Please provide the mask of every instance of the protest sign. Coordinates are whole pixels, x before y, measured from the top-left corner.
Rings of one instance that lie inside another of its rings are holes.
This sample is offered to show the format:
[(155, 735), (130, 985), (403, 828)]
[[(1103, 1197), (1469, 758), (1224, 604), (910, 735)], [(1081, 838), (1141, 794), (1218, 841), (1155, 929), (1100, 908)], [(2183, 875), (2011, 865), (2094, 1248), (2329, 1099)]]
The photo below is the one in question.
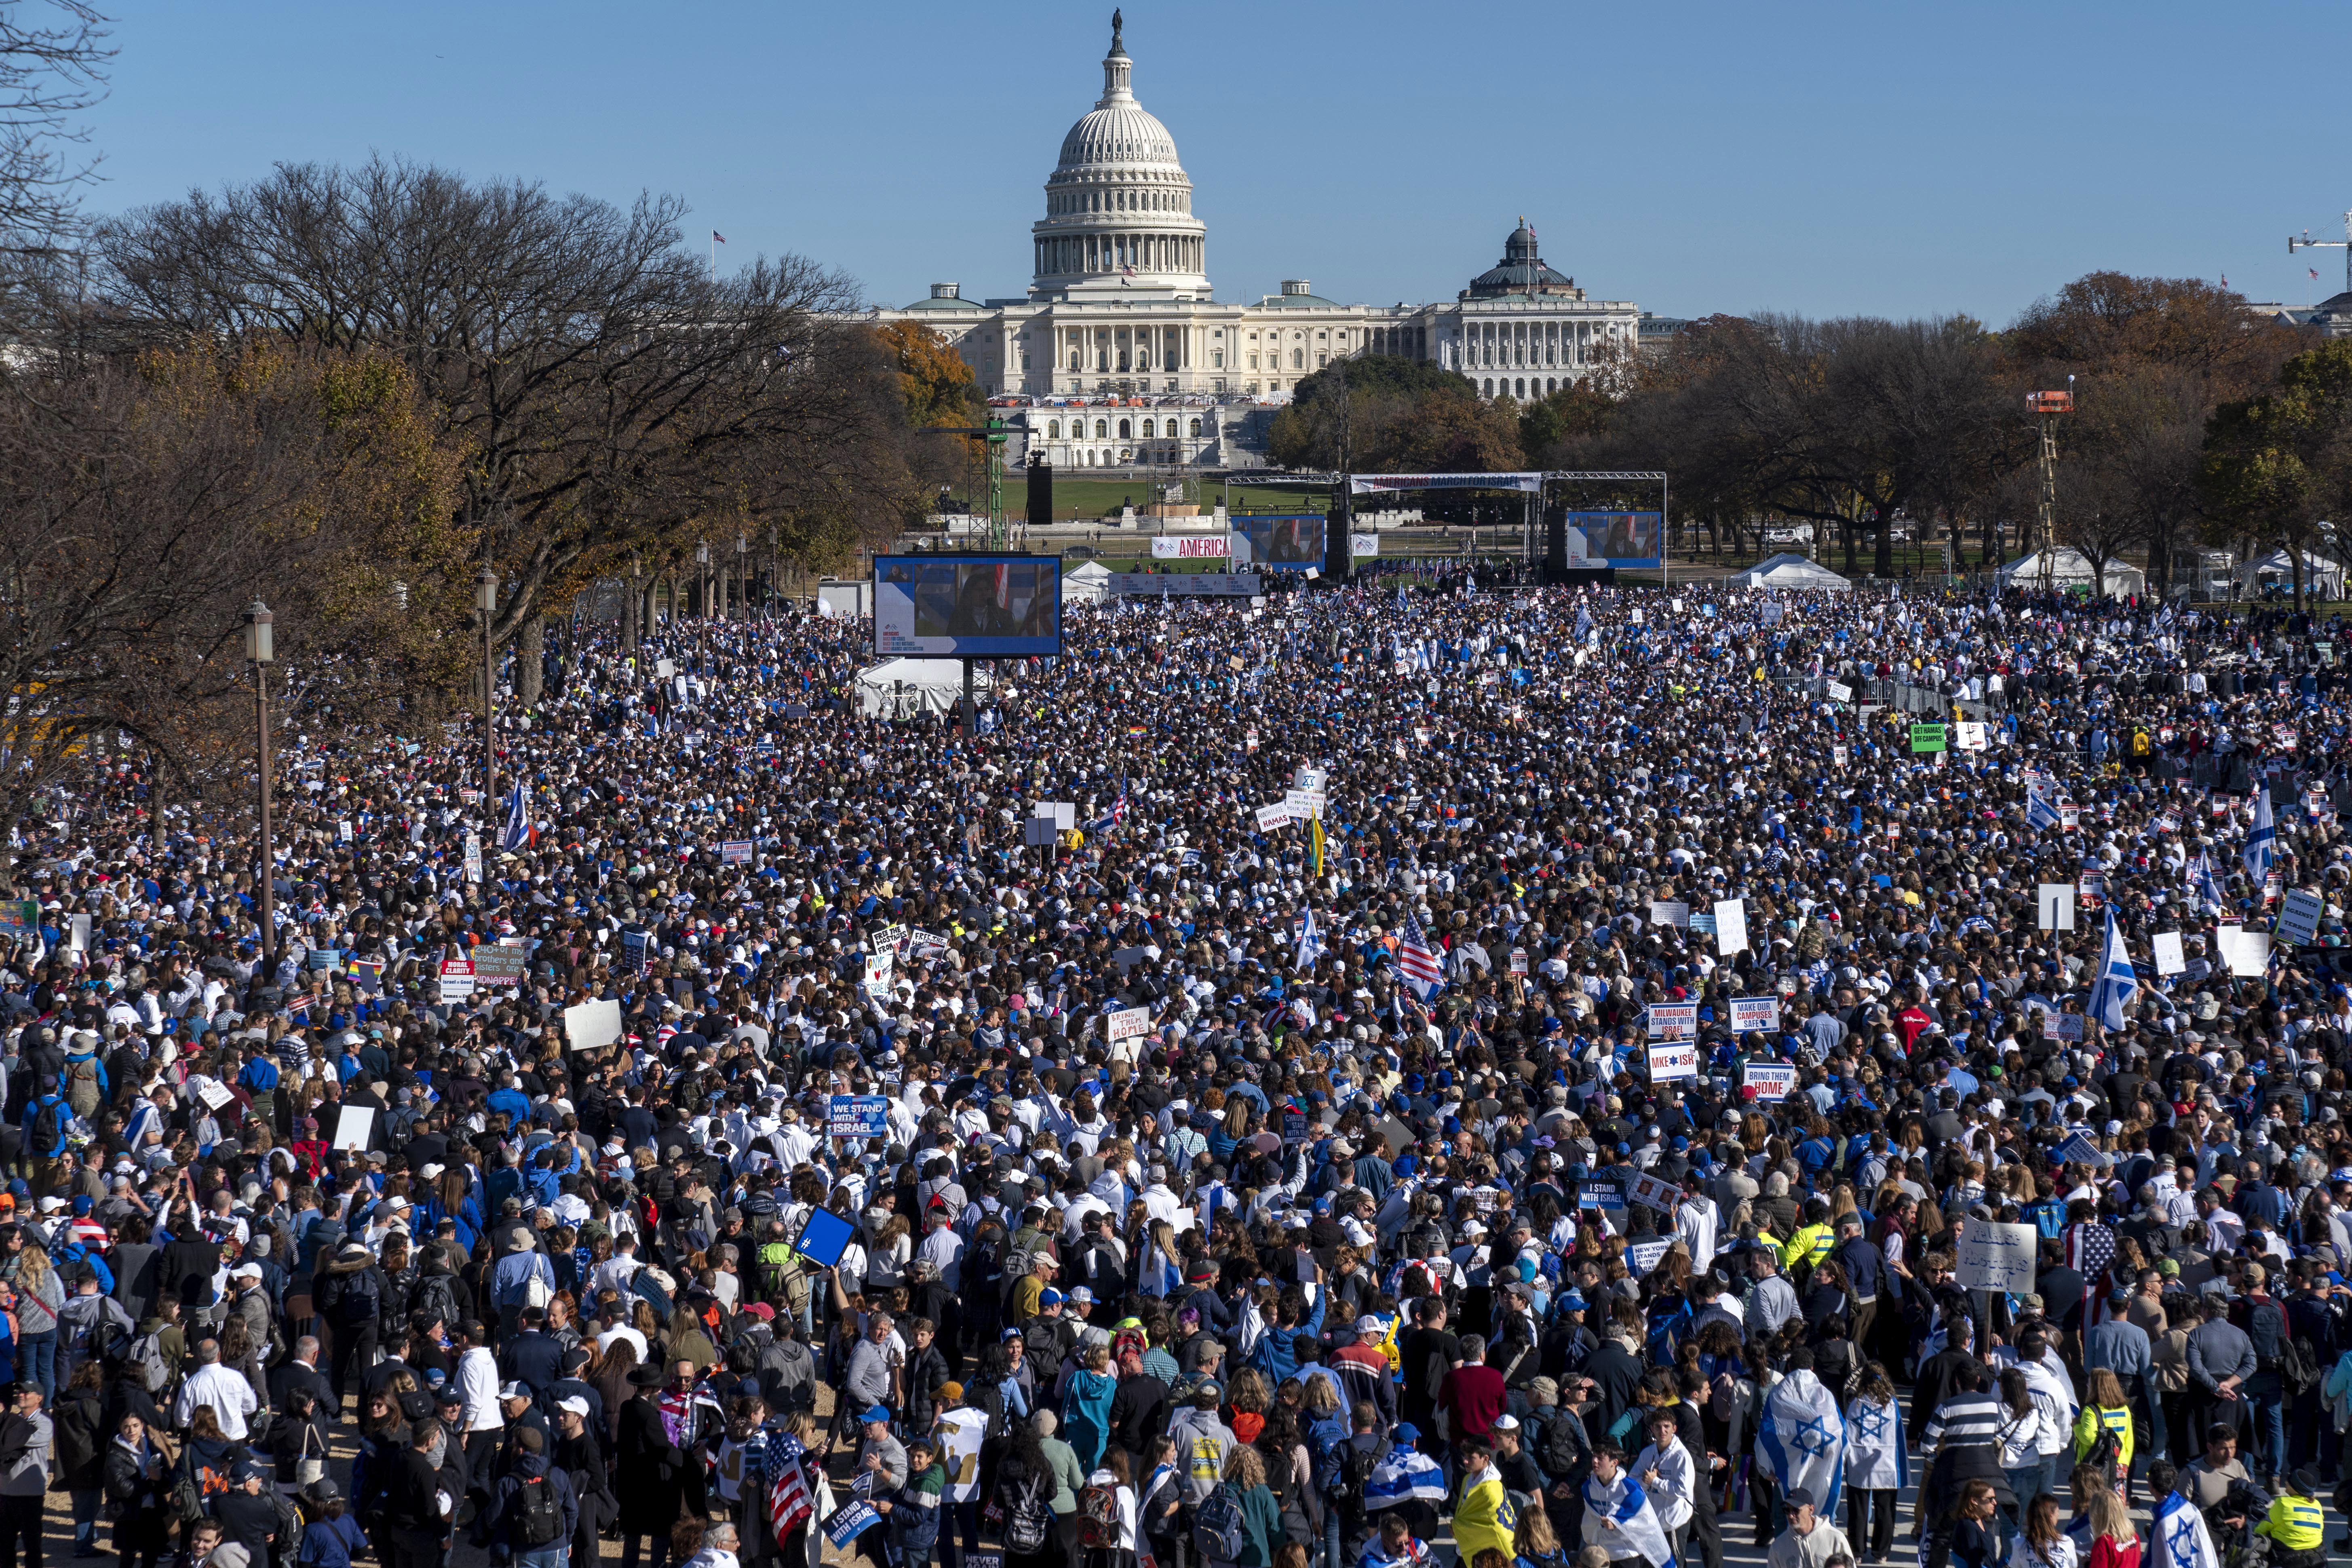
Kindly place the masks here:
[(1914, 755), (1942, 753), (1947, 748), (1946, 726), (1940, 723), (1914, 723), (1909, 728), (1909, 749)]
[(226, 1085), (215, 1080), (206, 1080), (199, 1091), (199, 1096), (209, 1108), (218, 1111), (234, 1102), (236, 1097), (234, 1091)]
[(639, 975), (644, 973), (648, 964), (649, 932), (640, 930), (625, 930), (622, 933), (622, 941), (624, 962), (630, 973)]
[(2151, 939), (2151, 948), (2158, 973), (2161, 976), (2168, 976), (2186, 973), (2186, 966), (2183, 936), (2179, 931), (2156, 932)]
[(1138, 1006), (1105, 1014), (1106, 1041), (1114, 1044), (1127, 1039), (1140, 1037), (1150, 1033), (1150, 1016), (1149, 1007)]
[(1284, 804), (1291, 819), (1297, 823), (1321, 819), (1325, 797), (1320, 791), (1294, 790), (1286, 792)]
[(1715, 931), (1719, 956), (1727, 957), (1748, 949), (1748, 942), (1744, 915), (1744, 900), (1734, 899), (1716, 901), (1714, 905)]
[(466, 881), (478, 883), (483, 879), (483, 867), (481, 845), (478, 834), (468, 833), (466, 837), (464, 846), (463, 874)]
[(2059, 1163), (2073, 1163), (2095, 1165), (2104, 1168), (2113, 1164), (2112, 1157), (2100, 1151), (2086, 1135), (2077, 1132), (2062, 1142), (2053, 1152), (2053, 1159)]
[(848, 1220), (822, 1207), (814, 1207), (809, 1210), (799, 1233), (789, 1244), (793, 1251), (824, 1268), (831, 1268), (836, 1265), (855, 1233), (855, 1227)]
[(1292, 820), (1290, 807), (1287, 801), (1256, 808), (1255, 815), (1256, 826), (1261, 831), (1271, 831), (1288, 826)]
[(827, 1136), (835, 1138), (862, 1139), (887, 1136), (888, 1099), (879, 1095), (835, 1094), (828, 1096), (827, 1117)]
[(1742, 1072), (1742, 1090), (1754, 1090), (1753, 1098), (1771, 1104), (1784, 1099), (1797, 1087), (1798, 1068), (1792, 1064), (1750, 1062), (1744, 1065)]
[(473, 964), (468, 961), (443, 961), (439, 967), (439, 1000), (445, 1004), (469, 999), (473, 994), (476, 985)]
[(91, 916), (87, 913), (78, 913), (68, 917), (66, 945), (68, 951), (84, 953), (89, 951), (91, 929)]
[(2032, 1225), (2006, 1225), (1969, 1219), (1962, 1231), (1958, 1245), (1958, 1282), (1962, 1289), (2005, 1292), (2031, 1292), (2035, 1281), (2039, 1231)]
[(1646, 1026), (1652, 1039), (1661, 1041), (1696, 1038), (1696, 1003), (1654, 1004), (1647, 1009)]
[(1840, 702), (1850, 702), (1853, 699), (1853, 693), (1850, 687), (1841, 682), (1831, 681), (1826, 683), (1826, 694), (1832, 700)]
[(891, 980), (894, 960), (888, 952), (867, 954), (865, 960), (864, 984), (871, 987), (887, 987)]
[(520, 984), (527, 965), (527, 952), (520, 946), (508, 946), (501, 943), (472, 949), (471, 963), (476, 985), (482, 987), (514, 987)]
[(1295, 771), (1293, 787), (1301, 791), (1317, 794), (1324, 793), (1328, 786), (1328, 773), (1326, 769), (1303, 765)]
[(569, 1048), (576, 1051), (600, 1048), (623, 1039), (620, 1003), (616, 998), (590, 1001), (563, 1009), (563, 1024)]
[(1631, 1271), (1638, 1278), (1645, 1276), (1658, 1266), (1671, 1247), (1671, 1240), (1663, 1237), (1628, 1242), (1625, 1248), (1625, 1258)]
[(1671, 1215), (1675, 1212), (1681, 1196), (1680, 1189), (1671, 1183), (1643, 1173), (1636, 1173), (1630, 1181), (1627, 1195), (1631, 1202), (1642, 1205), (1662, 1214)]
[(2037, 887), (2037, 910), (2038, 929), (2044, 931), (2072, 931), (2075, 929), (2076, 889), (2074, 884), (2039, 883)]
[(1780, 1028), (1780, 1001), (1777, 997), (1733, 998), (1729, 1004), (1730, 1025), (1735, 1034), (1743, 1034), (1751, 1031), (1771, 1031)]
[(720, 844), (720, 858), (723, 865), (749, 865), (753, 858), (754, 840), (726, 840)]
[(333, 1150), (364, 1153), (367, 1149), (375, 1112), (373, 1107), (344, 1105), (341, 1110), (331, 1146)]
[(1655, 925), (1688, 928), (1690, 921), (1690, 907), (1687, 902), (1677, 900), (1654, 900), (1649, 903), (1649, 919)]
[(854, 1500), (844, 1505), (824, 1521), (821, 1532), (836, 1549), (845, 1548), (861, 1533), (880, 1522), (880, 1515), (867, 1502)]
[(2271, 933), (2247, 931), (2241, 927), (2224, 925), (2217, 930), (2217, 942), (2221, 954), (2231, 976), (2244, 978), (2261, 977), (2267, 972), (2271, 942)]
[(2317, 894), (2298, 888), (2284, 893), (2277, 921), (2277, 936), (2294, 945), (2311, 945), (2315, 942), (2325, 906), (2324, 900)]
[(1281, 1139), (1286, 1145), (1297, 1145), (1306, 1142), (1307, 1135), (1307, 1119), (1304, 1111), (1286, 1107), (1281, 1113)]
[(2084, 1016), (2078, 1014), (2050, 1013), (2042, 1015), (2042, 1032), (2050, 1038), (2071, 1043), (2080, 1043), (2084, 1037)]
[(1981, 722), (1961, 721), (1954, 726), (1957, 749), (1966, 752), (1980, 752), (1987, 749), (1987, 726)]
[(36, 900), (11, 900), (0, 903), (0, 931), (19, 936), (31, 936), (38, 931), (40, 921), (40, 908)]
[(1648, 1048), (1650, 1078), (1654, 1084), (1683, 1079), (1695, 1079), (1698, 1077), (1697, 1047), (1691, 1043), (1677, 1043), (1664, 1046), (1653, 1046)]

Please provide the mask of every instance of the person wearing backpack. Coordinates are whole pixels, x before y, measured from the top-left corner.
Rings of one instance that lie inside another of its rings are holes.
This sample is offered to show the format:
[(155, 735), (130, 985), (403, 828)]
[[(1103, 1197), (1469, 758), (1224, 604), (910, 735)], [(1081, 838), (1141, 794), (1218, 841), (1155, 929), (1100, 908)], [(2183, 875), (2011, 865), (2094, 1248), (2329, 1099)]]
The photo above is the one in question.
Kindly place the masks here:
[(40, 1077), (38, 1093), (27, 1101), (18, 1121), (24, 1131), (23, 1152), (32, 1163), (31, 1188), (37, 1197), (55, 1192), (61, 1184), (64, 1157), (68, 1148), (67, 1131), (74, 1114), (70, 1105), (60, 1092), (57, 1077), (45, 1073)]
[(553, 1465), (547, 1453), (547, 1433), (537, 1426), (523, 1426), (516, 1435), (517, 1445), (510, 1468), (490, 1489), (489, 1500), (481, 1516), (481, 1533), (491, 1544), (508, 1547), (516, 1568), (562, 1568), (578, 1523), (578, 1502), (568, 1473)]
[(363, 1382), (375, 1359), (389, 1289), (373, 1251), (358, 1242), (347, 1242), (327, 1261), (322, 1271), (320, 1313), (331, 1331), (335, 1350), (331, 1378), (339, 1405), (346, 1387)]
[(1053, 1503), (1057, 1482), (1054, 1463), (1044, 1450), (1035, 1424), (1016, 1420), (1005, 1434), (1003, 1451), (998, 1458), (987, 1516), (1005, 1548), (1005, 1568), (1063, 1568), (1067, 1555), (1057, 1539)]
[(1255, 1447), (1238, 1446), (1228, 1458), (1223, 1479), (1195, 1512), (1192, 1544), (1213, 1568), (1271, 1568), (1274, 1548), (1284, 1540), (1280, 1509), (1267, 1482), (1264, 1459)]

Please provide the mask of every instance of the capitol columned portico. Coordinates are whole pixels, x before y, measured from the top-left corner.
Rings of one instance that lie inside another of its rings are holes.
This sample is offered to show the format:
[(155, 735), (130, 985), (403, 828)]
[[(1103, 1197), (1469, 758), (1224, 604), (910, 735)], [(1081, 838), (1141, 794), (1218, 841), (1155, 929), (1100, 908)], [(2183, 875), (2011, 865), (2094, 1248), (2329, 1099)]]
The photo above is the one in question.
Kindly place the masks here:
[(979, 384), (1034, 451), (1060, 468), (1147, 466), (1248, 467), (1261, 461), (1266, 409), (1287, 401), (1297, 382), (1338, 359), (1372, 353), (1431, 361), (1468, 376), (1482, 396), (1538, 397), (1580, 377), (1609, 353), (1635, 351), (1640, 315), (1632, 302), (1598, 300), (1540, 260), (1533, 230), (1523, 218), (1506, 242), (1504, 258), (1450, 301), (1417, 306), (1346, 305), (1315, 294), (1307, 279), (1289, 279), (1253, 302), (1216, 301), (1208, 271), (1208, 235), (1171, 134), (1138, 100), (1119, 15), (1115, 12), (1100, 99), (1067, 132), (1045, 188), (1045, 215), (1033, 224), (1033, 279), (1023, 298), (968, 300), (957, 283), (934, 284), (929, 298), (874, 319), (918, 321), (940, 332), (972, 369)]

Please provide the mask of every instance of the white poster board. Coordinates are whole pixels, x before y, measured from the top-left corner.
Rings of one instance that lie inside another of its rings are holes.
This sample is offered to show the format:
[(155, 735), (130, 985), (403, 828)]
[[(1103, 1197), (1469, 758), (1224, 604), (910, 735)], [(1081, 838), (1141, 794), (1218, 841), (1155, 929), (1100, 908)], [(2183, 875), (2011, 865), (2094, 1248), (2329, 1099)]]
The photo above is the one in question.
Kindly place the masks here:
[(2267, 972), (2272, 933), (2248, 931), (2241, 927), (2222, 926), (2216, 931), (2220, 951), (2230, 973), (2234, 977), (2260, 978)]
[(1643, 1173), (1637, 1173), (1629, 1180), (1627, 1196), (1630, 1202), (1642, 1205), (1662, 1214), (1670, 1215), (1675, 1214), (1682, 1191), (1673, 1184)]
[(2151, 939), (2151, 947), (2158, 976), (2168, 976), (2187, 973), (2182, 932), (2178, 931), (2156, 932)]
[(2038, 929), (2044, 931), (2072, 931), (2076, 929), (2075, 915), (2077, 889), (2074, 883), (2042, 883), (2037, 885), (2037, 910)]
[(1754, 1031), (1772, 1031), (1780, 1028), (1780, 1009), (1778, 996), (1756, 998), (1734, 998), (1729, 1003), (1730, 1025), (1735, 1035)]
[(1748, 941), (1745, 920), (1743, 899), (1717, 900), (1714, 904), (1717, 941), (1719, 956), (1727, 957), (1748, 949)]
[(1684, 1079), (1695, 1080), (1698, 1075), (1698, 1050), (1694, 1042), (1679, 1042), (1666, 1045), (1654, 1045), (1648, 1047), (1650, 1077), (1654, 1084)]
[(1768, 1103), (1779, 1102), (1796, 1089), (1799, 1069), (1793, 1064), (1751, 1063), (1744, 1064), (1742, 1071), (1742, 1088), (1755, 1090), (1754, 1097)]
[(564, 1010), (563, 1022), (569, 1048), (574, 1050), (596, 1049), (618, 1042), (623, 1037), (621, 1008), (617, 998), (589, 1001)]
[(341, 1107), (331, 1146), (334, 1150), (365, 1153), (371, 1135), (375, 1110), (370, 1107), (345, 1105)]
[(1105, 1015), (1107, 1042), (1115, 1044), (1127, 1039), (1140, 1037), (1150, 1032), (1150, 1009), (1146, 1007), (1131, 1007)]
[(2029, 1292), (2034, 1289), (2039, 1230), (2032, 1225), (2005, 1225), (1971, 1219), (1967, 1220), (1958, 1243), (1958, 1282), (1962, 1289), (2006, 1292)]
[(1649, 917), (1653, 924), (1687, 929), (1689, 923), (1690, 905), (1685, 900), (1654, 900), (1649, 903)]
[(1292, 819), (1289, 805), (1286, 802), (1260, 807), (1255, 809), (1255, 822), (1260, 832), (1273, 831), (1288, 826)]

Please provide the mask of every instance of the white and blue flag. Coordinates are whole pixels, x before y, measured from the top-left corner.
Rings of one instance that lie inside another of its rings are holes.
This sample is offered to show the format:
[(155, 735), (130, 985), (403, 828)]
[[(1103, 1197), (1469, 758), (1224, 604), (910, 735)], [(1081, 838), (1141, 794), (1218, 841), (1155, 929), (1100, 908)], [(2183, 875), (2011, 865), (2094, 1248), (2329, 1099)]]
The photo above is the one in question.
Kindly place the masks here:
[(2103, 1028), (2113, 1031), (2123, 1028), (2126, 1007), (2136, 995), (2139, 986), (2113, 907), (2105, 910), (2105, 930), (2098, 974), (2092, 990), (2086, 1013), (2098, 1020)]
[(2259, 884), (2267, 874), (2273, 858), (2275, 835), (2269, 789), (2264, 785), (2258, 794), (2253, 822), (2245, 844), (2242, 858), (2251, 878)]
[(1811, 1370), (1799, 1370), (1783, 1378), (1768, 1395), (1755, 1454), (1767, 1464), (1782, 1494), (1801, 1488), (1812, 1497), (1820, 1516), (1834, 1518), (1842, 1485), (1847, 1436), (1844, 1420), (1833, 1396)]
[(1294, 963), (1295, 968), (1303, 972), (1310, 969), (1314, 962), (1325, 953), (1326, 948), (1317, 928), (1313, 914), (1310, 909), (1304, 912)]
[(2177, 1490), (2168, 1495), (2155, 1513), (2150, 1533), (2157, 1558), (2149, 1568), (2221, 1568), (2221, 1561), (2200, 1510)]
[(2027, 804), (2027, 818), (2029, 826), (2036, 830), (2060, 826), (2063, 821), (2062, 816), (2039, 785), (2029, 786)]
[(499, 838), (499, 846), (502, 850), (511, 852), (522, 847), (530, 840), (530, 827), (527, 813), (525, 786), (522, 780), (518, 779), (509, 796), (507, 818)]
[(1433, 1459), (1418, 1452), (1411, 1441), (1401, 1441), (1374, 1467), (1363, 1488), (1363, 1508), (1369, 1512), (1416, 1500), (1443, 1505), (1450, 1495), (1444, 1470)]

